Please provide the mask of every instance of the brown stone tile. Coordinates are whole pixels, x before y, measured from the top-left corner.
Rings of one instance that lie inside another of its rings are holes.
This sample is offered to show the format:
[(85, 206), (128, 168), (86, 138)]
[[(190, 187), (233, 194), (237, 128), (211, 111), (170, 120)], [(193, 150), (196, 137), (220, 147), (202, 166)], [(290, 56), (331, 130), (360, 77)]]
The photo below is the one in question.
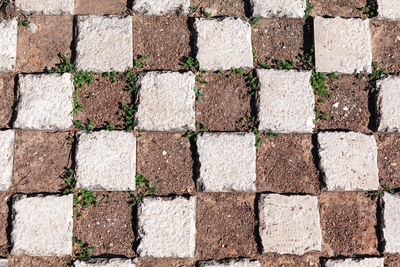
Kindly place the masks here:
[(250, 88), (246, 86), (245, 75), (233, 74), (228, 71), (223, 74), (213, 72), (209, 72), (202, 75), (204, 80), (208, 81), (208, 84), (202, 84), (197, 81), (197, 87), (203, 91), (202, 101), (196, 101), (196, 120), (206, 126), (208, 131), (237, 131), (245, 126), (239, 123), (243, 120), (249, 120), (251, 116), (251, 97), (249, 94), (251, 90)]
[(196, 237), (196, 254), (198, 259), (218, 259), (234, 257), (254, 257), (257, 253), (257, 246), (254, 234), (255, 224), (254, 204), (255, 194), (249, 193), (199, 193), (197, 198), (196, 223), (197, 232)]
[(384, 266), (387, 267), (400, 267), (400, 255), (398, 254), (384, 254)]
[(133, 16), (133, 48), (134, 58), (141, 56), (146, 56), (148, 57), (145, 63), (145, 70), (171, 70), (175, 71), (184, 69), (183, 65), (181, 62), (183, 57), (188, 57), (191, 51), (190, 42), (190, 32), (187, 23), (187, 17), (183, 16), (170, 15), (162, 16), (145, 16), (137, 14), (138, 15)]
[(0, 128), (8, 128), (10, 127), (10, 123), (12, 116), (14, 101), (15, 74), (13, 73), (0, 73)]
[(72, 262), (72, 258), (70, 257), (35, 257), (23, 255), (24, 256), (11, 256), (9, 259), (8, 263), (8, 267), (41, 267), (63, 267), (68, 266), (68, 264)]
[(357, 17), (366, 18), (367, 16), (362, 10), (362, 8), (367, 6), (367, 0), (350, 0), (352, 1), (344, 0), (337, 0), (333, 1), (329, 0), (310, 0), (310, 5), (314, 7), (310, 14), (312, 16), (329, 16), (333, 17), (337, 16), (344, 17)]
[(18, 192), (23, 193), (54, 192), (59, 192), (65, 185), (61, 177), (67, 167), (71, 165), (70, 158), (72, 143), (66, 139), (72, 135), (68, 132), (53, 132), (16, 130), (14, 162), (13, 179), (13, 189)]
[(323, 240), (322, 245), (323, 255), (330, 257), (339, 256), (372, 255), (379, 255), (377, 248), (378, 242), (376, 233), (377, 219), (376, 214), (377, 204), (377, 200), (368, 198), (366, 193), (362, 192), (322, 192), (319, 198), (320, 211), (322, 235)]
[(312, 151), (313, 147), (311, 134), (281, 134), (277, 137), (265, 138), (257, 150), (257, 191), (270, 191), (278, 193), (305, 193), (316, 194), (320, 192), (319, 175), (315, 166)]
[[(133, 231), (131, 197), (129, 192), (115, 192), (111, 193), (96, 193), (99, 204), (96, 208), (93, 204), (88, 208), (80, 212), (82, 217), (75, 217), (74, 222), (74, 233), (76, 237), (89, 245), (96, 248), (90, 251), (93, 256), (105, 254), (123, 255), (129, 257), (134, 257), (135, 253), (133, 249), (133, 245), (135, 237)], [(74, 249), (76, 253), (78, 246), (74, 244)]]
[(16, 68), (18, 72), (42, 72), (47, 67), (53, 67), (59, 62), (59, 58), (56, 56), (60, 53), (70, 58), (71, 56), (71, 46), (73, 38), (73, 16), (35, 16), (30, 18), (30, 21), (35, 24), (38, 28), (36, 33), (32, 33), (28, 31), (27, 27), (19, 27), (17, 55), (17, 64)]
[(213, 0), (191, 0), (191, 4), (195, 10), (189, 14), (192, 16), (200, 17), (198, 16), (204, 16), (204, 10), (211, 14), (211, 16), (232, 16), (241, 17), (245, 16), (245, 1), (241, 0), (222, 0), (224, 1), (218, 0), (219, 1)]
[(320, 266), (319, 262), (319, 254), (317, 253), (309, 253), (302, 256), (289, 255), (269, 254), (263, 254), (260, 260), (261, 264), (262, 267), (286, 267), (303, 266), (316, 267)]
[(172, 267), (170, 266), (179, 267), (194, 267), (195, 265), (195, 260), (193, 259), (184, 259), (164, 258), (140, 258), (139, 262), (138, 267)]
[(146, 177), (150, 182), (156, 186), (157, 195), (180, 194), (195, 193), (195, 187), (193, 177), (193, 162), (189, 139), (183, 137), (184, 133), (148, 132), (143, 132), (141, 137), (137, 138), (137, 171)]
[(400, 188), (400, 134), (394, 133), (375, 133), (374, 136), (375, 136), (378, 148), (378, 161), (379, 177), (381, 185), (385, 190), (389, 187), (394, 188)]
[(101, 15), (114, 14), (112, 15), (127, 14), (127, 2), (131, 2), (126, 0), (75, 0), (75, 15)]
[(0, 256), (5, 257), (8, 255), (8, 247), (9, 249), (8, 242), (7, 230), (8, 224), (8, 218), (9, 212), (8, 205), (7, 203), (10, 197), (10, 195), (6, 192), (1, 192), (0, 195)]

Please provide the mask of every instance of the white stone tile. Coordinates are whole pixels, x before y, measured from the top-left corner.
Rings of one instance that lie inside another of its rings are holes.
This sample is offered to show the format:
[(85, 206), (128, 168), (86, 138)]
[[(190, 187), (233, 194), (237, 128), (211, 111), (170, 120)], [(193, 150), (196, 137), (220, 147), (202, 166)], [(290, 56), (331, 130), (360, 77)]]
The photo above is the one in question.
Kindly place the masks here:
[(332, 191), (346, 191), (369, 190), (377, 190), (379, 186), (378, 170), (377, 163), (377, 147), (375, 139), (373, 135), (368, 135), (360, 133), (350, 132), (326, 132), (318, 134), (319, 151), (321, 172), (323, 172), (327, 190)]
[(153, 71), (151, 72), (145, 72), (140, 75), (137, 84), (138, 90), (137, 105), (137, 111), (135, 115), (137, 122), (138, 129), (149, 131), (185, 131), (189, 129), (195, 130), (195, 94), (194, 90), (195, 84), (195, 77), (193, 73), (189, 72), (182, 73), (176, 72), (167, 72)]
[(16, 62), (17, 50), (18, 28), (18, 24), (16, 19), (0, 19), (0, 72), (12, 72), (15, 70)]
[(378, 81), (377, 80), (378, 97), (377, 101), (377, 105), (379, 117), (379, 124), (378, 131), (387, 132), (399, 132), (400, 128), (400, 77), (396, 76), (390, 76), (386, 78)]
[(77, 23), (78, 33), (77, 37), (76, 58), (76, 66), (78, 70), (84, 70), (98, 72), (125, 71), (133, 66), (133, 51), (132, 28), (132, 16), (97, 16), (91, 15), (89, 16), (78, 16)]
[(316, 72), (334, 72), (348, 74), (352, 74), (355, 72), (365, 72), (370, 73), (372, 69), (372, 53), (369, 20), (340, 18), (326, 18), (316, 17), (314, 20), (314, 35)]
[(81, 261), (79, 260), (74, 262), (74, 266), (77, 267), (136, 267), (136, 262), (135, 260), (125, 259), (114, 258), (110, 259), (96, 258), (97, 259), (92, 259), (88, 261)]
[(302, 255), (311, 251), (321, 251), (322, 236), (320, 226), (320, 219), (318, 207), (318, 199), (314, 196), (299, 196), (293, 195), (287, 196), (275, 194), (262, 194), (259, 202), (260, 216), (259, 215), (260, 222), (259, 231), (261, 238), (263, 249), (263, 253), (270, 253), (289, 254)]
[(400, 20), (400, 5), (398, 1), (399, 0), (377, 0), (378, 10), (378, 18), (384, 20)]
[(270, 131), (280, 133), (312, 133), (314, 128), (315, 113), (314, 115), (315, 99), (312, 86), (310, 85), (311, 71), (282, 70), (262, 69), (257, 69), (257, 75), (259, 82), (259, 89), (257, 103), (258, 109), (259, 131)]
[(397, 194), (392, 194), (385, 192), (382, 198), (383, 206), (383, 236), (385, 245), (383, 250), (387, 253), (400, 253), (400, 240), (399, 236), (400, 230), (400, 223), (399, 225), (400, 217), (400, 196)]
[(167, 257), (176, 258), (183, 258), (194, 257), (195, 250), (196, 222), (196, 197), (190, 197), (189, 199), (182, 197), (171, 198), (145, 197), (138, 207), (138, 238), (140, 241), (137, 251), (140, 257), (152, 257), (163, 258)]
[(257, 260), (243, 259), (230, 259), (232, 260), (213, 261), (214, 260), (208, 261), (199, 262), (199, 267), (261, 267), (261, 263)]
[(64, 196), (46, 196), (28, 197), (24, 195), (18, 195), (14, 196), (12, 208), (13, 214), (11, 240), (13, 244), (11, 254), (16, 255), (26, 254), (32, 256), (65, 256), (72, 255), (73, 219), (73, 194)]
[(138, 12), (143, 13), (146, 15), (154, 15), (158, 16), (163, 15), (169, 13), (177, 13), (183, 15), (188, 13), (190, 5), (190, 0), (167, 0), (169, 1), (161, 0), (135, 0), (133, 4), (132, 10)]
[(197, 143), (197, 148), (199, 156), (200, 166), (200, 176), (197, 180), (197, 184), (198, 190), (209, 192), (252, 192), (256, 191), (256, 156), (255, 137), (253, 133), (203, 133), (198, 136)]
[(15, 0), (16, 7), (20, 9), (27, 14), (44, 15), (70, 15), (74, 14), (74, 0)]
[(76, 179), (78, 188), (83, 188), (94, 191), (126, 191), (135, 190), (136, 184), (135, 178), (136, 172), (136, 139), (131, 132), (115, 131), (107, 131), (103, 130), (98, 132), (80, 132), (78, 135), (78, 142), (75, 159), (76, 161)]
[(13, 161), (15, 134), (14, 130), (6, 130), (4, 131), (0, 131), (0, 191), (6, 191), (10, 187), (12, 183)]
[(252, 6), (253, 12), (253, 17), (263, 17), (267, 18), (274, 17), (286, 17), (299, 18), (303, 18), (305, 14), (306, 4), (306, 0), (249, 0)]
[(16, 114), (16, 119), (14, 123), (15, 128), (39, 130), (64, 130), (69, 128), (73, 123), (73, 95), (74, 87), (72, 74), (19, 74), (18, 84)]
[(253, 61), (251, 37), (251, 25), (246, 21), (239, 18), (227, 17), (229, 18), (218, 18), (208, 19), (202, 18), (196, 19), (194, 27), (196, 32), (197, 39), (196, 43), (197, 49), (197, 55), (196, 57), (199, 62), (200, 68), (206, 70), (227, 70), (233, 68), (253, 68)]
[(8, 259), (0, 259), (0, 267), (7, 267), (8, 265)]
[(325, 264), (326, 267), (384, 267), (384, 258), (365, 258), (363, 259), (332, 259), (328, 260)]

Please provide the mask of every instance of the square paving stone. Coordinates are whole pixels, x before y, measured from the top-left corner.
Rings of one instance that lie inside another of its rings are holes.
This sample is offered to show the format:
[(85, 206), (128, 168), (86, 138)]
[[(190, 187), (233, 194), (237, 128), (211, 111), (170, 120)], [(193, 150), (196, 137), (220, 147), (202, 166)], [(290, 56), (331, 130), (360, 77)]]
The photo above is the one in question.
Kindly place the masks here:
[(352, 74), (355, 72), (365, 72), (370, 73), (372, 69), (372, 53), (370, 32), (368, 19), (365, 20), (359, 19), (327, 18), (317, 17), (314, 20), (315, 57), (316, 72), (334, 72)]
[(77, 70), (84, 70), (98, 72), (125, 71), (133, 66), (132, 23), (132, 16), (93, 16), (78, 16), (77, 22), (77, 26), (76, 63)]
[(194, 130), (195, 126), (195, 94), (194, 90), (195, 82), (195, 77), (193, 73), (189, 72), (182, 73), (176, 72), (167, 72), (155, 71), (153, 72), (145, 72), (140, 75), (137, 84), (138, 90), (139, 88), (136, 104), (138, 108), (135, 114), (138, 129), (146, 131), (179, 131)]
[(260, 262), (256, 260), (244, 259), (231, 259), (233, 260), (215, 261), (207, 261), (199, 262), (198, 265), (200, 267), (261, 267), (261, 266)]
[(395, 188), (400, 188), (400, 134), (396, 133), (374, 133), (378, 148), (378, 164), (380, 184), (383, 188), (387, 189), (388, 187)]
[(15, 128), (39, 130), (64, 130), (72, 126), (73, 98), (74, 85), (72, 74), (20, 74), (18, 82), (16, 113), (16, 119), (14, 123)]
[(378, 246), (378, 240), (376, 232), (377, 224), (377, 199), (372, 199), (363, 192), (322, 192), (319, 198), (319, 204), (321, 220), (321, 224), (323, 243), (322, 241), (323, 256), (328, 257), (347, 256), (352, 257), (358, 255), (379, 255)]
[(8, 259), (0, 259), (0, 267), (7, 267), (8, 265)]
[(49, 15), (74, 14), (74, 0), (15, 0), (15, 6), (20, 9), (27, 14)]
[(76, 162), (76, 175), (77, 187), (95, 191), (124, 191), (135, 190), (136, 160), (136, 139), (131, 132), (115, 131), (107, 131), (103, 130), (98, 132), (80, 132), (78, 136), (78, 141), (75, 158)]
[(73, 195), (59, 196), (44, 196), (28, 197), (24, 195), (15, 195), (13, 199), (12, 210), (13, 208), (13, 215), (11, 239), (13, 245), (11, 253), (13, 255), (27, 254), (33, 256), (66, 256), (72, 254), (73, 220)]
[(377, 110), (379, 118), (379, 124), (378, 131), (395, 132), (399, 132), (400, 130), (400, 77), (394, 76), (390, 76), (388, 77), (377, 81), (378, 96), (377, 101)]
[(14, 71), (16, 64), (17, 50), (18, 28), (17, 19), (0, 19), (0, 72), (10, 72)]
[(267, 17), (265, 18), (274, 17), (282, 17), (303, 18), (306, 7), (306, 0), (250, 0), (252, 7), (254, 17)]
[(284, 266), (291, 267), (297, 266), (320, 267), (320, 252), (312, 252), (301, 256), (297, 255), (282, 255), (275, 253), (271, 253), (265, 254), (261, 256), (260, 261), (262, 266), (275, 267), (280, 267)]
[(202, 133), (197, 140), (197, 144), (200, 166), (200, 174), (197, 180), (197, 186), (198, 190), (209, 192), (254, 192), (256, 189), (256, 156), (255, 137), (253, 133)]
[(9, 192), (0, 192), (0, 255), (3, 257), (8, 257), (9, 255), (9, 241), (8, 237), (9, 223), (8, 225), (9, 209), (8, 204), (10, 196)]
[(313, 90), (310, 83), (311, 71), (279, 70), (275, 70), (257, 69), (257, 76), (259, 81), (258, 104), (257, 102), (258, 109), (259, 131), (270, 131), (278, 133), (311, 133), (314, 128), (314, 118), (315, 120), (314, 110), (315, 102)]
[(172, 266), (177, 267), (195, 267), (196, 265), (196, 260), (193, 258), (187, 258), (183, 259), (175, 258), (140, 258), (139, 262), (138, 267), (168, 267)]
[(196, 238), (196, 197), (184, 198), (185, 197), (166, 198), (146, 197), (138, 207), (138, 235), (139, 244), (137, 251), (140, 257), (148, 257), (167, 258), (165, 257), (185, 258), (194, 257)]
[(12, 182), (12, 175), (14, 156), (15, 130), (6, 130), (4, 131), (0, 131), (0, 191), (5, 191), (11, 186)]
[(54, 256), (36, 257), (24, 255), (13, 255), (15, 256), (10, 256), (8, 259), (8, 267), (15, 267), (24, 266), (34, 267), (38, 266), (43, 267), (63, 267), (67, 266), (72, 263), (71, 262), (72, 258), (71, 256), (59, 257)]
[(135, 0), (132, 7), (132, 11), (143, 13), (146, 15), (153, 15), (160, 16), (169, 13), (188, 14), (190, 5), (190, 0), (170, 0), (166, 1), (162, 0)]
[(255, 193), (200, 193), (197, 199), (197, 217), (196, 252), (197, 258), (204, 259), (221, 259), (231, 257), (255, 257), (258, 252), (254, 233), (255, 225), (254, 203)]
[(353, 132), (324, 132), (318, 134), (319, 153), (320, 161), (320, 167), (323, 174), (326, 185), (326, 189), (330, 191), (347, 191), (370, 190), (377, 190), (379, 185), (377, 158), (377, 145), (374, 136)]
[(400, 7), (399, 3), (395, 0), (377, 0), (378, 10), (378, 18), (382, 20), (400, 20)]
[(236, 0), (226, 0), (222, 1), (208, 0), (190, 0), (191, 4), (194, 8), (194, 10), (190, 12), (189, 16), (198, 17), (204, 16), (204, 10), (212, 15), (210, 16), (223, 16), (244, 17), (246, 14), (245, 5), (247, 5), (248, 1)]
[(136, 267), (136, 263), (132, 260), (128, 259), (120, 259), (114, 258), (108, 259), (96, 258), (98, 259), (94, 259), (84, 262), (86, 261), (81, 261), (79, 260), (74, 262), (74, 266), (77, 267)]
[(253, 68), (253, 59), (251, 37), (251, 27), (248, 22), (239, 18), (229, 17), (227, 18), (206, 19), (202, 18), (196, 19), (194, 26), (196, 33), (196, 41), (197, 53), (196, 57), (200, 64), (200, 68), (206, 70), (228, 70), (234, 68)]
[(12, 119), (14, 100), (15, 77), (14, 73), (1, 73), (0, 71), (0, 128), (10, 128), (11, 119)]
[(365, 259), (359, 258), (361, 259), (333, 259), (327, 260), (324, 266), (329, 267), (383, 267), (384, 265), (384, 258), (363, 258)]
[(362, 9), (366, 7), (367, 3), (367, 0), (354, 0), (350, 1), (346, 0), (338, 0), (334, 1), (328, 0), (309, 0), (309, 7), (313, 7), (309, 15), (314, 17), (318, 16), (325, 17), (347, 17), (351, 18), (353, 17), (362, 18), (366, 18), (369, 16)]
[(305, 196), (295, 195), (287, 196), (275, 194), (264, 194), (260, 196), (259, 205), (259, 218), (260, 222), (259, 231), (263, 248), (263, 253), (274, 252), (272, 253), (302, 255), (311, 251), (321, 251), (321, 244), (322, 240), (320, 224), (320, 217), (318, 209), (318, 201), (317, 197), (304, 195)]
[(400, 231), (400, 227), (399, 223), (400, 217), (400, 195), (393, 195), (389, 193), (385, 192), (382, 199), (383, 207), (383, 236), (385, 244), (384, 249), (385, 253), (400, 253), (400, 239), (398, 238), (398, 234)]
[(80, 15), (116, 15), (125, 14), (127, 10), (127, 0), (111, 0), (113, 1), (107, 0), (75, 0), (75, 14)]

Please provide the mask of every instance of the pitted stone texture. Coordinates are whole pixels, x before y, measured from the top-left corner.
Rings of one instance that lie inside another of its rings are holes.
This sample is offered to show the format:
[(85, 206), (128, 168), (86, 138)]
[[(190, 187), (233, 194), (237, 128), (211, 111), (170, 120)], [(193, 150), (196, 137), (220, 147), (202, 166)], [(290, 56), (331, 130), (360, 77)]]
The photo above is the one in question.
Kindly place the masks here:
[(24, 195), (15, 195), (12, 206), (13, 212), (12, 230), (11, 237), (13, 245), (11, 255), (19, 255), (24, 254), (32, 256), (65, 256), (72, 255), (73, 219), (73, 194), (64, 196), (46, 196), (28, 197)]
[(329, 267), (383, 267), (384, 265), (384, 258), (365, 258), (363, 259), (335, 259), (327, 260), (327, 261), (324, 266)]
[(256, 156), (255, 137), (253, 133), (202, 133), (197, 140), (197, 146), (200, 164), (200, 176), (197, 181), (197, 186), (199, 190), (210, 192), (252, 192), (256, 191)]
[(16, 19), (0, 19), (0, 72), (10, 72), (14, 71), (16, 64), (17, 47), (18, 31), (18, 24)]
[(73, 76), (66, 73), (64, 74), (33, 74), (19, 75), (19, 79), (16, 112), (16, 119), (14, 123), (15, 128), (39, 130), (64, 130), (72, 126), (73, 118), (73, 90), (74, 92)]
[(400, 77), (396, 76), (390, 76), (377, 82), (378, 96), (377, 104), (379, 117), (380, 118), (379, 123), (378, 131), (399, 132), (400, 130)]
[(256, 260), (244, 259), (231, 259), (233, 260), (215, 261), (207, 261), (199, 262), (198, 265), (200, 267), (261, 267), (261, 266), (260, 262)]
[(137, 101), (136, 105), (138, 109), (136, 113), (137, 127), (142, 130), (149, 131), (183, 131), (195, 129), (195, 94), (194, 90), (195, 84), (195, 77), (193, 73), (189, 72), (182, 73), (176, 72), (166, 72), (155, 71), (151, 72), (145, 72), (140, 75), (136, 86), (139, 88)]
[(311, 75), (311, 71), (277, 70), (257, 69), (257, 76), (259, 81), (258, 104), (258, 108), (259, 130), (264, 131), (271, 131), (279, 133), (312, 133), (314, 128), (314, 122), (315, 116), (314, 112), (315, 98), (310, 82)]
[(93, 259), (85, 262), (83, 261), (75, 261), (74, 264), (75, 267), (136, 267), (136, 263), (134, 260), (126, 259), (120, 259), (116, 258), (110, 259), (105, 259), (99, 258), (97, 259)]
[(137, 251), (140, 257), (158, 257), (163, 258), (167, 257), (178, 258), (183, 258), (194, 257), (195, 247), (196, 223), (196, 197), (190, 197), (189, 199), (182, 197), (177, 197), (172, 199), (168, 199), (156, 197), (148, 197), (143, 199), (143, 202), (139, 204), (138, 211), (138, 238), (140, 241)]
[(326, 132), (318, 134), (319, 152), (321, 169), (324, 174), (325, 181), (327, 190), (338, 191), (376, 190), (377, 190), (379, 185), (377, 161), (377, 145), (374, 136), (360, 133), (350, 132)]
[(163, 15), (169, 13), (188, 14), (190, 5), (190, 0), (167, 0), (169, 1), (161, 0), (134, 0), (132, 10), (138, 12), (143, 13), (146, 15), (154, 15), (158, 16)]
[(5, 191), (11, 186), (12, 182), (13, 160), (14, 143), (15, 139), (15, 134), (14, 130), (6, 130), (4, 131), (0, 131), (0, 191)]
[(8, 265), (8, 259), (0, 259), (0, 267), (7, 267)]
[(78, 70), (85, 70), (97, 72), (125, 71), (133, 66), (133, 54), (132, 31), (132, 17), (128, 16), (124, 17), (120, 16), (78, 16), (78, 20), (77, 25), (78, 29), (77, 44), (76, 50), (77, 54), (76, 59), (76, 66)]
[(396, 194), (395, 195), (385, 192), (382, 199), (383, 205), (383, 235), (385, 243), (385, 247), (384, 249), (386, 253), (400, 253), (400, 239), (398, 234), (400, 231), (400, 223), (399, 225), (400, 217), (400, 196)]
[(194, 27), (197, 33), (197, 55), (196, 57), (199, 62), (201, 69), (208, 70), (228, 70), (232, 68), (253, 68), (253, 61), (251, 37), (251, 27), (249, 23), (243, 19), (229, 17), (231, 18), (202, 19), (204, 18), (196, 19)]
[(287, 196), (275, 194), (262, 194), (259, 203), (260, 215), (259, 213), (260, 223), (259, 231), (263, 247), (263, 253), (268, 253), (291, 254), (302, 255), (310, 251), (321, 251), (322, 236), (321, 231), (317, 197), (311, 196), (294, 196), (296, 195)]
[(398, 1), (396, 0), (377, 0), (378, 6), (378, 18), (384, 20), (400, 20), (400, 6)]
[(335, 72), (347, 74), (352, 74), (355, 72), (365, 72), (370, 73), (372, 69), (372, 54), (370, 32), (368, 19), (365, 20), (359, 19), (327, 18), (316, 17), (314, 20), (315, 57), (316, 65), (316, 71), (321, 72)]
[(103, 130), (98, 132), (80, 132), (78, 138), (78, 142), (75, 159), (76, 161), (76, 187), (83, 188), (94, 191), (124, 191), (135, 190), (136, 160), (136, 139), (131, 132), (115, 131), (107, 131)]
[(53, 15), (74, 14), (74, 0), (15, 0), (15, 6), (28, 14), (45, 15)]
[(276, 17), (283, 17), (302, 18), (305, 14), (306, 4), (306, 0), (250, 0), (253, 10), (253, 17), (263, 17), (267, 18)]

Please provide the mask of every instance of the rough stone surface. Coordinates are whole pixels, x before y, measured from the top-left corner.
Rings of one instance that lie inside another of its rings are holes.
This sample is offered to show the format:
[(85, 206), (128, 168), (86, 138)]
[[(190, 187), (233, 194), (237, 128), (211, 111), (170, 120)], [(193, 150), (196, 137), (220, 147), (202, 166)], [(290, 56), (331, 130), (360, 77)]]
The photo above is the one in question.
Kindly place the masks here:
[(196, 221), (196, 197), (190, 197), (189, 199), (182, 197), (177, 197), (172, 199), (168, 199), (155, 197), (146, 197), (138, 208), (138, 232), (140, 243), (136, 251), (140, 257), (158, 257), (163, 258), (168, 257), (183, 258), (194, 257), (195, 249)]
[(138, 12), (143, 13), (146, 15), (154, 15), (158, 16), (163, 15), (169, 13), (188, 14), (190, 5), (190, 0), (170, 0), (166, 1), (162, 0), (135, 0), (133, 4), (132, 10)]
[(350, 132), (327, 132), (318, 134), (320, 165), (322, 172), (323, 172), (327, 190), (340, 191), (374, 190), (378, 189), (379, 183), (377, 161), (377, 145), (374, 136), (360, 133)]
[(365, 258), (363, 259), (335, 259), (327, 260), (327, 261), (324, 266), (329, 267), (383, 267), (384, 265), (384, 258)]
[(315, 57), (316, 65), (316, 71), (321, 72), (334, 72), (348, 74), (352, 74), (355, 72), (365, 72), (370, 73), (372, 69), (372, 53), (370, 32), (368, 19), (365, 20), (359, 19), (327, 18), (316, 17), (314, 20)]
[(32, 256), (65, 256), (72, 255), (73, 219), (73, 194), (64, 196), (46, 196), (28, 197), (24, 195), (15, 195), (12, 206), (13, 212), (12, 230), (11, 237), (13, 246), (11, 254), (15, 255), (26, 254)]
[(377, 0), (378, 6), (378, 18), (384, 20), (400, 20), (400, 6), (397, 0)]
[(74, 87), (72, 74), (63, 74), (19, 74), (19, 80), (16, 111), (16, 119), (14, 123), (15, 128), (38, 130), (64, 130), (72, 126), (73, 116), (73, 95)]
[(98, 132), (79, 132), (78, 142), (75, 159), (76, 161), (76, 175), (77, 187), (95, 191), (126, 191), (135, 190), (136, 160), (136, 139), (131, 132), (113, 131), (107, 131), (103, 130)]
[(14, 130), (7, 130), (3, 131), (0, 131), (0, 191), (5, 191), (11, 186), (12, 182), (13, 160), (14, 148), (15, 134)]
[(258, 108), (259, 130), (264, 131), (271, 131), (279, 133), (311, 133), (314, 128), (314, 121), (315, 117), (314, 113), (315, 99), (312, 87), (310, 83), (311, 71), (279, 70), (275, 70), (257, 69), (257, 75), (259, 82), (258, 102), (257, 104)]
[(137, 84), (139, 90), (136, 104), (138, 108), (136, 115), (137, 125), (139, 129), (147, 131), (183, 131), (195, 129), (195, 94), (194, 90), (195, 82), (195, 77), (193, 73), (189, 72), (182, 73), (174, 72), (165, 72), (156, 71), (152, 72), (145, 72), (140, 75)]
[(95, 259), (84, 262), (85, 261), (75, 261), (74, 264), (75, 267), (136, 267), (136, 263), (134, 260), (126, 259), (120, 259), (116, 258), (112, 259), (107, 259), (97, 258), (99, 259)]
[(15, 0), (15, 5), (23, 11), (28, 14), (51, 15), (74, 14), (74, 0)]
[(377, 103), (379, 118), (379, 124), (378, 131), (395, 132), (399, 132), (400, 128), (400, 77), (396, 76), (388, 76), (390, 77), (377, 81), (378, 97)]
[(256, 260), (242, 259), (231, 259), (233, 260), (215, 261), (207, 261), (199, 262), (198, 265), (200, 267), (261, 267), (261, 266), (260, 262)]
[(204, 18), (196, 19), (194, 26), (197, 33), (197, 41), (196, 45), (198, 50), (196, 58), (199, 62), (201, 69), (208, 70), (228, 70), (232, 68), (253, 68), (253, 61), (251, 37), (251, 27), (249, 23), (243, 19), (229, 17), (231, 18), (202, 19)]
[(400, 196), (396, 195), (393, 195), (389, 193), (385, 192), (382, 199), (383, 205), (383, 224), (384, 226), (383, 231), (383, 235), (385, 243), (384, 249), (386, 253), (400, 253), (400, 240), (398, 236), (400, 229), (400, 223), (399, 225), (400, 217)]
[(0, 259), (0, 267), (7, 267), (8, 265), (8, 260), (6, 259)]
[(251, 4), (253, 8), (253, 17), (263, 17), (267, 18), (274, 17), (282, 17), (303, 18), (306, 7), (306, 1), (304, 0), (250, 0)]
[(256, 156), (255, 137), (253, 133), (202, 133), (197, 140), (197, 146), (200, 164), (200, 176), (197, 181), (198, 190), (209, 192), (230, 192), (234, 191), (243, 192), (252, 192), (256, 191)]
[(311, 196), (294, 196), (296, 195), (287, 196), (275, 194), (262, 194), (259, 203), (260, 212), (259, 216), (260, 224), (259, 231), (261, 238), (263, 249), (263, 253), (268, 253), (270, 252), (282, 254), (291, 254), (302, 255), (310, 251), (321, 251), (322, 235), (321, 236), (320, 220), (317, 197)]
[(99, 72), (124, 71), (133, 66), (133, 49), (132, 26), (132, 16), (96, 16), (78, 16), (77, 23), (78, 30), (76, 52), (76, 66), (78, 70), (85, 70)]
[(16, 64), (17, 50), (18, 28), (17, 19), (0, 19), (0, 72), (10, 72), (14, 71)]

